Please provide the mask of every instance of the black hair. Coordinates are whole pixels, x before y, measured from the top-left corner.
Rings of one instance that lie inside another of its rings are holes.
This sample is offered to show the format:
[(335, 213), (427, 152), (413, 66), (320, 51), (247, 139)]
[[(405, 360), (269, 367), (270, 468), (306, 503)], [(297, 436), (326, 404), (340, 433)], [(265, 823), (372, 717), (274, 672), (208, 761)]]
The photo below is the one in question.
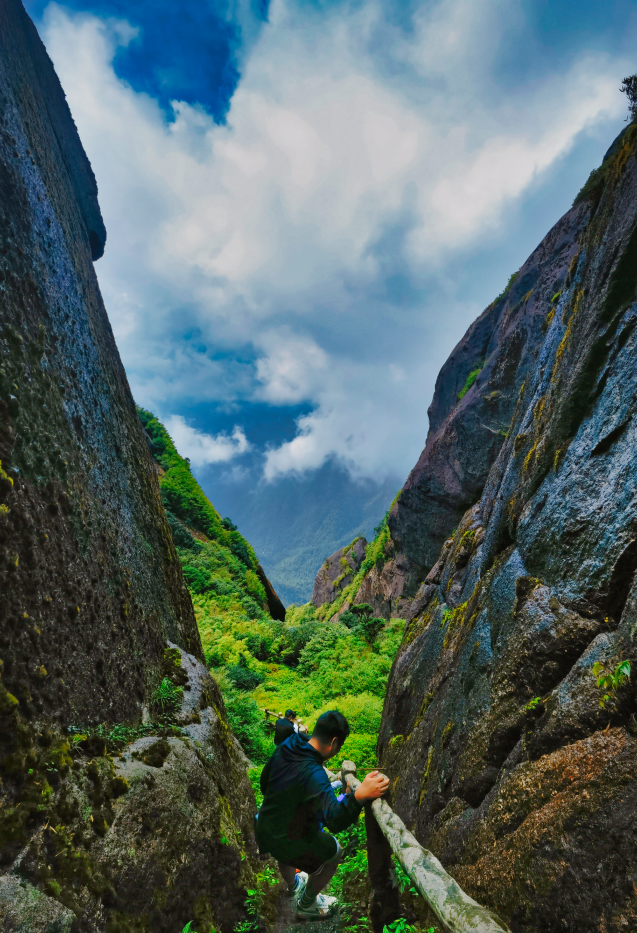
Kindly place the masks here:
[(285, 713), (285, 717), (287, 718), (291, 716), (295, 718), (296, 717), (296, 713), (295, 711), (291, 709), (287, 709)]
[(337, 738), (342, 745), (350, 734), (350, 728), (346, 718), (343, 714), (336, 710), (330, 710), (322, 714), (318, 718), (313, 730), (312, 736), (317, 738), (323, 743), (331, 742), (332, 738)]

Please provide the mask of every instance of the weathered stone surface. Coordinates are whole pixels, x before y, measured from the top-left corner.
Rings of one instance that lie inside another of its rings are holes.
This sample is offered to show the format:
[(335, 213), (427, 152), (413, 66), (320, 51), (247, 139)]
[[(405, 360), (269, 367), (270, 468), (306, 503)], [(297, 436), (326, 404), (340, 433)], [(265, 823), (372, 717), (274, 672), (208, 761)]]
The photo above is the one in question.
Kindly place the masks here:
[(285, 608), (260, 564), (258, 564), (256, 572), (266, 592), (268, 610), (272, 618), (281, 621), (285, 621)]
[[(193, 611), (160, 498), (157, 478), (97, 285), (92, 259), (102, 254), (105, 236), (97, 202), (96, 184), (47, 53), (18, 0), (0, 3), (0, 872), (0, 930), (24, 930), (24, 918), (14, 919), (19, 896), (29, 901), (28, 931), (64, 931), (71, 911), (74, 933), (176, 931), (189, 919), (208, 920), (227, 933), (244, 916), (245, 883), (258, 867), (252, 834), (254, 798), (245, 770), (246, 760), (230, 736), (220, 692), (200, 666), (201, 645)], [(129, 789), (106, 753), (117, 749), (148, 708), (155, 720), (162, 715), (153, 695), (164, 676), (185, 689), (180, 717), (185, 734), (168, 727), (141, 741)], [(184, 670), (176, 667), (167, 640), (190, 653)], [(114, 745), (108, 736), (117, 723), (120, 737)]]
[[(606, 164), (605, 179), (592, 200), (579, 208), (583, 221), (566, 251), (574, 255), (554, 309), (546, 296), (536, 359), (527, 362), (509, 430), (477, 503), (467, 511), (430, 570), (421, 593), (423, 606), (408, 624), (390, 678), (379, 743), (382, 764), (394, 778), (393, 801), (397, 812), (473, 898), (504, 917), (516, 933), (552, 933), (559, 930), (614, 931), (636, 929), (637, 825), (637, 642), (637, 497), (635, 453), (637, 328), (637, 127), (632, 126)], [(631, 678), (603, 706), (593, 664), (613, 672), (621, 661), (631, 662)]]
[[(469, 329), (440, 371), (429, 413), (430, 427), (425, 447), (388, 517), (394, 551), (383, 574), (373, 569), (365, 601), (374, 601), (375, 610), (386, 616), (408, 616), (411, 600), (438, 558), (443, 543), (458, 524), (464, 512), (480, 498), (490, 470), (504, 442), (516, 406), (521, 385), (534, 368), (538, 349), (544, 341), (552, 297), (562, 288), (580, 236), (589, 215), (588, 203), (577, 205), (560, 220), (523, 265), (508, 292), (490, 305)], [(459, 399), (469, 374), (482, 367), (472, 387)], [(381, 601), (388, 602), (383, 611)]]
[(324, 561), (316, 576), (313, 591), (312, 602), (317, 608), (323, 604), (333, 602), (343, 589), (349, 585), (364, 559), (367, 542), (363, 537), (358, 537), (347, 546), (338, 550)]
[(75, 919), (73, 912), (52, 898), (46, 895), (16, 874), (0, 876), (0, 929), (5, 933), (61, 933), (71, 933), (72, 924)]
[[(228, 933), (245, 918), (246, 889), (259, 887), (255, 872), (262, 868), (253, 837), (254, 797), (246, 774), (246, 758), (228, 727), (218, 687), (196, 656), (181, 652), (181, 670), (184, 683), (181, 704), (173, 719), (183, 727), (159, 730), (159, 734), (142, 736), (107, 755), (106, 741), (79, 735), (73, 746), (55, 759), (60, 766), (41, 821), (22, 837), (23, 849), (10, 871), (0, 882), (0, 915), (3, 933), (66, 933), (73, 921), (73, 931), (138, 930), (171, 933), (192, 919), (196, 929), (215, 929)], [(277, 890), (271, 889), (262, 904), (263, 918), (273, 921)], [(27, 926), (20, 905), (30, 904)], [(35, 774), (40, 787), (43, 776)]]

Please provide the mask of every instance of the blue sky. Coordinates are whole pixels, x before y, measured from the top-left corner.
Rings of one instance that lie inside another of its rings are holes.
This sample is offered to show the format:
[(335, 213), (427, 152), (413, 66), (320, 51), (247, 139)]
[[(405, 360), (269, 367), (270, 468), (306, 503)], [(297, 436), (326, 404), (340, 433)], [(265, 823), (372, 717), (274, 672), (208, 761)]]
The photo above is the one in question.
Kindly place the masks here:
[(244, 0), (233, 2), (82, 0), (56, 4), (26, 2), (51, 54), (96, 175), (108, 234), (105, 257), (95, 266), (135, 399), (164, 419), (218, 508), (237, 519), (276, 579), (276, 549), (290, 544), (289, 527), (272, 530), (277, 502), (292, 501), (312, 532), (327, 492), (343, 518), (321, 542), (336, 548), (353, 529), (372, 527), (413, 466), (427, 436), (427, 410), (438, 370), (465, 330), (565, 210), (622, 125), (627, 106), (618, 90), (622, 77), (636, 71), (637, 3), (476, 0), (332, 2)]

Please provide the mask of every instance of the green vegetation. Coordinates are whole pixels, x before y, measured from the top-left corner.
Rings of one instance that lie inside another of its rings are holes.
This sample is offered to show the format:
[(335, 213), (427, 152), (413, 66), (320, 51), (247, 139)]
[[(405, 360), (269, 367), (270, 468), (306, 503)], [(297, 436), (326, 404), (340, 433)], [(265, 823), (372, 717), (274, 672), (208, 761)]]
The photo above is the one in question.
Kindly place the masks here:
[[(377, 740), (387, 679), (403, 634), (404, 620), (375, 618), (369, 604), (350, 605), (337, 624), (328, 621), (347, 601), (351, 604), (366, 573), (387, 560), (385, 550), (390, 541), (387, 513), (375, 530), (374, 540), (368, 545), (362, 565), (336, 601), (317, 610), (311, 603), (287, 608), (285, 623), (271, 619), (264, 590), (257, 574), (257, 556), (229, 519), (221, 519), (192, 476), (188, 462), (180, 457), (164, 427), (149, 412), (140, 411), (140, 418), (153, 444), (152, 453), (161, 470), (158, 480), (176, 548), (193, 601), (207, 665), (221, 687), (231, 728), (255, 766), (248, 772), (259, 805), (261, 801), (259, 779), (262, 767), (273, 752), (273, 723), (265, 721), (264, 708), (281, 712), (292, 707), (311, 730), (319, 714), (336, 707), (348, 718), (352, 731), (338, 758), (354, 760), (362, 772), (375, 766)], [(369, 890), (364, 824), (362, 820), (340, 836), (347, 855), (332, 883), (332, 891), (341, 898), (347, 933), (369, 932), (366, 905)], [(258, 877), (258, 884), (247, 890), (246, 919), (237, 925), (235, 933), (254, 933), (275, 878), (266, 868)], [(181, 686), (174, 674), (172, 655), (167, 651), (162, 679), (154, 691), (154, 708), (166, 718)]]
[(517, 277), (518, 272), (514, 272), (510, 277), (505, 287), (501, 293), (495, 298), (490, 307), (492, 307), (505, 297), (511, 288)]
[(164, 677), (153, 693), (152, 698), (152, 703), (161, 709), (162, 714), (168, 714), (176, 712), (180, 705), (183, 691), (180, 687), (176, 687), (168, 677)]
[(475, 369), (470, 372), (463, 387), (458, 394), (458, 400), (462, 400), (462, 399), (473, 385), (475, 382), (478, 376), (484, 367), (484, 362), (480, 362)]
[[(151, 441), (153, 457), (161, 469), (160, 488), (177, 551), (193, 601), (206, 661), (222, 690), (230, 724), (249, 758), (257, 765), (263, 764), (273, 751), (272, 724), (265, 721), (263, 709), (294, 709), (310, 729), (320, 713), (337, 706), (349, 719), (353, 732), (342, 750), (342, 757), (354, 760), (362, 768), (375, 764), (375, 750), (387, 677), (402, 636), (404, 621), (374, 618), (369, 605), (352, 606), (337, 625), (327, 621), (347, 600), (352, 600), (366, 571), (386, 561), (384, 550), (390, 539), (386, 515), (379, 524), (358, 573), (336, 602), (317, 610), (310, 604), (288, 607), (285, 622), (273, 620), (268, 613), (265, 591), (256, 573), (257, 556), (229, 519), (221, 519), (192, 476), (189, 463), (180, 456), (166, 430), (150, 412), (139, 410), (140, 418)], [(154, 692), (155, 708), (165, 714), (178, 694), (179, 683), (172, 677), (162, 680)]]
[(627, 95), (629, 106), (629, 115), (631, 120), (637, 120), (637, 74), (624, 78), (620, 90)]
[(152, 453), (161, 470), (159, 478), (161, 495), (189, 589), (196, 595), (214, 594), (220, 598), (226, 609), (255, 618), (269, 618), (265, 590), (257, 574), (258, 561), (253, 549), (228, 518), (222, 519), (204, 494), (191, 472), (189, 462), (178, 454), (166, 429), (150, 412), (138, 408), (140, 419), (152, 443)]
[(604, 693), (600, 699), (600, 706), (605, 710), (608, 706), (612, 709), (616, 706), (617, 698), (617, 694), (621, 687), (630, 679), (631, 669), (631, 665), (629, 660), (623, 660), (618, 663), (614, 669), (607, 669), (601, 662), (596, 662), (593, 666), (592, 670), (597, 682), (597, 688)]
[(352, 603), (365, 576), (374, 566), (381, 568), (387, 559), (385, 549), (391, 539), (387, 519), (391, 508), (398, 499), (400, 492), (395, 498), (390, 508), (374, 531), (375, 536), (372, 542), (367, 545), (365, 557), (359, 569), (348, 586), (344, 588), (332, 603), (327, 603), (317, 609), (315, 614), (319, 620), (327, 620), (340, 610), (346, 602)]

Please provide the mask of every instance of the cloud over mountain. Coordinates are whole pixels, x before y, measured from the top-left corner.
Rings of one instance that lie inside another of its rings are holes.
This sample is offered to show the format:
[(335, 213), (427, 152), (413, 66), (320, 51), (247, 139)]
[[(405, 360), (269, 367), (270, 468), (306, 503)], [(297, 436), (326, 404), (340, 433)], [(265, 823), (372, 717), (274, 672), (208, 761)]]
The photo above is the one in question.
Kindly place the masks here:
[(387, 5), (376, 2), (318, 7), (277, 0), (249, 51), (224, 126), (197, 102), (174, 101), (170, 120), (159, 99), (135, 89), (115, 73), (114, 58), (138, 33), (125, 21), (69, 11), (52, 3), (45, 12), (45, 38), (97, 177), (110, 241), (96, 271), (137, 402), (160, 412), (182, 439), (180, 449), (199, 465), (241, 457), (249, 448), (244, 431), (206, 437), (179, 416), (194, 401), (218, 405), (230, 412), (265, 402), (275, 407), (307, 403), (293, 438), (263, 450), (265, 478), (312, 469), (335, 457), (356, 476), (404, 475), (413, 463), (426, 434), (426, 411), (439, 365), (486, 297), (453, 277), (459, 256), (473, 257), (499, 235), (505, 213), (560, 165), (584, 135), (617, 120), (624, 107), (617, 84), (629, 66), (592, 47), (575, 58), (547, 65), (530, 81), (503, 71), (499, 57), (507, 41), (522, 41), (526, 27), (520, 5), (489, 1), (447, 0), (415, 7), (406, 26)]

